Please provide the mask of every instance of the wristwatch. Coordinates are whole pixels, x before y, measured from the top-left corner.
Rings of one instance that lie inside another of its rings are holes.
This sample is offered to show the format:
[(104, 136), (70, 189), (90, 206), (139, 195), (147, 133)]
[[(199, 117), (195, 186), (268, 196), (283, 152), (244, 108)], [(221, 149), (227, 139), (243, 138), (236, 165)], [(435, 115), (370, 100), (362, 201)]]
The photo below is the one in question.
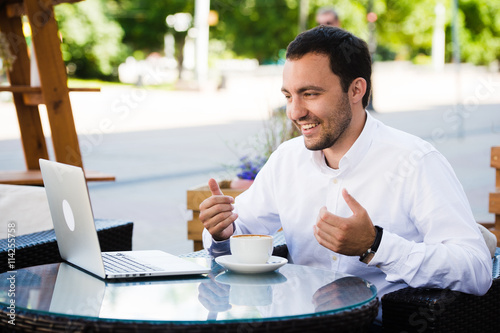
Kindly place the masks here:
[(360, 256), (359, 260), (364, 263), (367, 264), (369, 263), (375, 254), (379, 247), (382, 237), (383, 232), (383, 228), (379, 226), (375, 226), (376, 233), (374, 242), (371, 246), (365, 253)]

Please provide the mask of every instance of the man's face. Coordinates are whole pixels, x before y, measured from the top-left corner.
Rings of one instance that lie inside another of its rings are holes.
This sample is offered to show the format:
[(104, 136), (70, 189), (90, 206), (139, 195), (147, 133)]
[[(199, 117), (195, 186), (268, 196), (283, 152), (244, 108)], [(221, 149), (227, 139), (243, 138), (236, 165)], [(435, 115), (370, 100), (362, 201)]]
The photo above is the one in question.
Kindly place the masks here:
[(328, 13), (317, 14), (316, 19), (317, 25), (323, 25), (327, 26), (340, 27), (340, 23), (338, 19), (334, 14), (330, 13), (326, 12)]
[(333, 147), (345, 134), (351, 122), (352, 116), (348, 95), (342, 91), (340, 78), (331, 71), (329, 64), (329, 58), (325, 55), (309, 53), (296, 60), (287, 60), (284, 66), (282, 91), (287, 100), (287, 115), (299, 129), (303, 135), (306, 147), (311, 150), (322, 150)]

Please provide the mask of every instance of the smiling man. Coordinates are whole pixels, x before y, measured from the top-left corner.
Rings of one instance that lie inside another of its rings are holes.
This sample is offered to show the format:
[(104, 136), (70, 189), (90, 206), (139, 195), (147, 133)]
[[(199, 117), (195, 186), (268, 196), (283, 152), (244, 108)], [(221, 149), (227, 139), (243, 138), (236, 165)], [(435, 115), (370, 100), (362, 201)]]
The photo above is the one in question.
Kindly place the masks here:
[(302, 136), (283, 143), (273, 154), (257, 176), (253, 185), (233, 202), (232, 197), (224, 196), (213, 179), (208, 182), (213, 194), (200, 205), (200, 218), (204, 225), (204, 245), (215, 255), (228, 252), (228, 238), (234, 234), (273, 234), (282, 226), (288, 247), (290, 262), (348, 273), (365, 278), (377, 285), (379, 295), (406, 286), (448, 288), (478, 295), (485, 294), (491, 284), (491, 261), (489, 251), (474, 219), (465, 194), (450, 165), (434, 147), (417, 137), (389, 127), (372, 117), (366, 110), (371, 87), (371, 59), (366, 42), (339, 28), (321, 26), (300, 34), (288, 47), (283, 73), (282, 91), (287, 101), (287, 115), (302, 132)]

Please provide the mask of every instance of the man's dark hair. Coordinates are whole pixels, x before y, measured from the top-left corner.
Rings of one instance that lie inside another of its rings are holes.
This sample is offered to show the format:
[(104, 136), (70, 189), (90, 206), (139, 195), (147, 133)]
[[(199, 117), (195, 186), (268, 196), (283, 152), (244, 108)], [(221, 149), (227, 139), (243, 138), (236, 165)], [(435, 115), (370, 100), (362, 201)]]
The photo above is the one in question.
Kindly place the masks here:
[(295, 60), (299, 59), (309, 53), (323, 54), (329, 57), (330, 61), (330, 68), (335, 75), (339, 76), (343, 91), (347, 92), (349, 87), (353, 80), (359, 77), (364, 78), (367, 84), (367, 89), (365, 94), (362, 99), (363, 107), (367, 107), (371, 89), (371, 73), (372, 67), (370, 54), (366, 42), (350, 33), (340, 28), (327, 26), (319, 26), (299, 34), (288, 46), (286, 55), (286, 59)]

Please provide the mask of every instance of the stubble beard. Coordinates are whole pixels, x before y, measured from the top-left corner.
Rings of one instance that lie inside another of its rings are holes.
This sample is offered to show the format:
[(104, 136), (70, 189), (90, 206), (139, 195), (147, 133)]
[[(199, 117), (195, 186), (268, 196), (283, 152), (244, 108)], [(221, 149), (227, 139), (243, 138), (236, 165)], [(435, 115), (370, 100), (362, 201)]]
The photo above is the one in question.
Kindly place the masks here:
[(347, 95), (345, 94), (332, 111), (330, 115), (327, 119), (320, 122), (320, 126), (323, 127), (318, 139), (314, 140), (308, 138), (304, 136), (304, 142), (307, 149), (315, 151), (318, 150), (323, 150), (334, 146), (343, 135), (351, 123), (352, 117), (352, 112)]

